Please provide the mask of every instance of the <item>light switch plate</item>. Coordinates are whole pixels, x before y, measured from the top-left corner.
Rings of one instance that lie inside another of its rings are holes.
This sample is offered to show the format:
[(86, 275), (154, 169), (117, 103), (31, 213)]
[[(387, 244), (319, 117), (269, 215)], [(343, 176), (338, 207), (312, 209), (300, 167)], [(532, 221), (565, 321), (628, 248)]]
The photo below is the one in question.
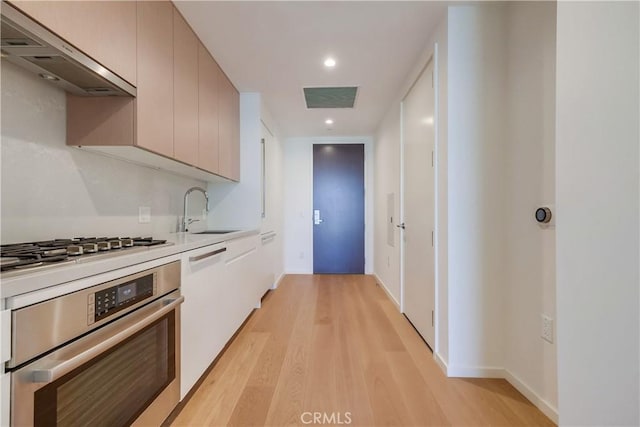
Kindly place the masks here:
[(151, 221), (151, 211), (150, 207), (139, 207), (139, 223), (143, 224), (146, 223), (150, 223)]
[(541, 337), (550, 343), (553, 343), (553, 319), (543, 314), (541, 316)]

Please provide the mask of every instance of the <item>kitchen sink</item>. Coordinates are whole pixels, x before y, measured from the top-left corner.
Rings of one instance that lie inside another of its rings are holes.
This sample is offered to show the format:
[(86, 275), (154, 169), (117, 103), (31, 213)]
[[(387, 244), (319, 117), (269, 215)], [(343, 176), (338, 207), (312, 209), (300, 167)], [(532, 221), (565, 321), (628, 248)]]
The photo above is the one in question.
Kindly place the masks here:
[(239, 231), (240, 230), (208, 230), (204, 231), (193, 233), (194, 234), (224, 234), (231, 233)]

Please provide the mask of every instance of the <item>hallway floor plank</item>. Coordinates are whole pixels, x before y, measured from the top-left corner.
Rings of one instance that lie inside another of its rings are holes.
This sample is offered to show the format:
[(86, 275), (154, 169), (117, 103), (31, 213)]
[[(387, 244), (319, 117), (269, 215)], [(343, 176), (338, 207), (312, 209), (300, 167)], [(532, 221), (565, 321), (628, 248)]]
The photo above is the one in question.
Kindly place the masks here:
[(436, 364), (430, 351), (412, 327), (370, 275), (289, 275), (284, 278), (279, 287), (264, 298), (262, 308), (254, 312), (173, 422), (173, 426), (253, 426), (312, 425), (314, 413), (321, 413), (323, 424), (363, 426), (443, 426), (447, 425), (554, 426), (552, 422), (507, 382), (501, 379), (469, 379), (447, 378)]

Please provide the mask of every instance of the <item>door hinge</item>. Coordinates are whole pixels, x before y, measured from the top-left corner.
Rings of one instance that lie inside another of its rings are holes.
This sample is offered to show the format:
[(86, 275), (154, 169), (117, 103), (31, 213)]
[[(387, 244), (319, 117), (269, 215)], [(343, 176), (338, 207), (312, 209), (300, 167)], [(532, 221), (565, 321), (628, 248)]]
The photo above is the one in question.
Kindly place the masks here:
[(432, 327), (436, 326), (434, 324), (434, 310), (432, 310)]
[(432, 167), (434, 167), (434, 151), (432, 150), (431, 154), (431, 158), (432, 162), (430, 163), (432, 163)]
[(434, 232), (432, 229), (431, 235), (431, 239), (432, 247), (434, 246)]

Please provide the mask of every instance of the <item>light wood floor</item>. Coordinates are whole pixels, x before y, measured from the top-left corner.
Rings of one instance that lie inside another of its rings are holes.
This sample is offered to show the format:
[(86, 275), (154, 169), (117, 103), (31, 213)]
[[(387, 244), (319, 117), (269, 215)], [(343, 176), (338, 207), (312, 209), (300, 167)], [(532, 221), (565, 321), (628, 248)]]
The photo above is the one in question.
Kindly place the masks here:
[(254, 313), (174, 421), (175, 426), (263, 426), (300, 425), (313, 420), (313, 412), (327, 413), (324, 421), (362, 426), (391, 425), (405, 426), (442, 425), (476, 426), (481, 425), (519, 426), (524, 425), (553, 426), (552, 422), (503, 379), (447, 379), (433, 360), (432, 354), (409, 323), (398, 311), (371, 276), (315, 276), (293, 275), (284, 278), (279, 288), (267, 295), (261, 308)]

